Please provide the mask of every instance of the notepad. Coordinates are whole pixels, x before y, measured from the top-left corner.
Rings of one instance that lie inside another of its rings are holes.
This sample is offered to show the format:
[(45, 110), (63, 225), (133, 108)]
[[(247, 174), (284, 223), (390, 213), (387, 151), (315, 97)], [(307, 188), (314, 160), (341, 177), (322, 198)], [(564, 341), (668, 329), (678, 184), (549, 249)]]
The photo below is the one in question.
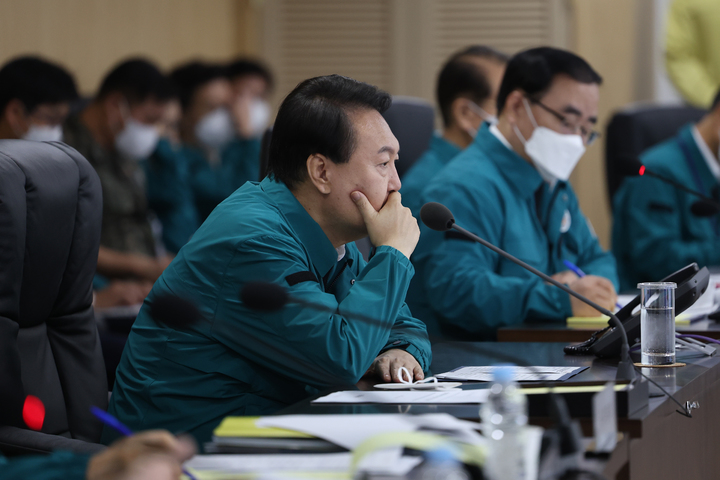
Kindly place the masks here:
[(244, 437), (267, 438), (314, 438), (310, 435), (302, 432), (273, 427), (258, 427), (257, 422), (261, 417), (247, 417), (233, 416), (231, 417), (226, 417), (214, 431), (214, 436), (219, 437)]

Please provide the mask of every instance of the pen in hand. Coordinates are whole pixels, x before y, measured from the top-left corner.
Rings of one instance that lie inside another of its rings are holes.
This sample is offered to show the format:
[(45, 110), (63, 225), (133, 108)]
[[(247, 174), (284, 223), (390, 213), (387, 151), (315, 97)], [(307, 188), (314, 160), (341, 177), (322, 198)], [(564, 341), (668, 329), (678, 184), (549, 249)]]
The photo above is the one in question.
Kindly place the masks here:
[[(581, 278), (587, 275), (579, 268), (579, 267), (568, 260), (563, 260), (563, 264), (571, 271)], [(616, 302), (615, 306), (619, 309), (618, 310), (623, 308), (621, 304), (617, 302)]]
[[(133, 432), (116, 418), (110, 414), (96, 406), (91, 406), (90, 410), (94, 416), (98, 418), (102, 423), (114, 429), (124, 436), (128, 437), (133, 435)], [(184, 468), (182, 468), (182, 473), (192, 480), (198, 480)]]

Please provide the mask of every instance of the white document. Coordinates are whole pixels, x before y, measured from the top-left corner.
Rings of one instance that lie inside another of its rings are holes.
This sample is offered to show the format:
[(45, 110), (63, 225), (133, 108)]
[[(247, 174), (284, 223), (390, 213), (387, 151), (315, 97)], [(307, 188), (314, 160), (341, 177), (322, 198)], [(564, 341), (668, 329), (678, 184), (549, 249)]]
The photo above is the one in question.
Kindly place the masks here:
[[(352, 452), (342, 453), (310, 454), (232, 454), (198, 455), (183, 465), (195, 472), (211, 472), (227, 474), (250, 473), (257, 473), (261, 474), (282, 472), (297, 473), (305, 476), (316, 473), (322, 473), (323, 478), (331, 478), (326, 475), (331, 472), (340, 474), (338, 478), (347, 477), (351, 466)], [(402, 456), (403, 447), (393, 447), (373, 452), (365, 456), (358, 465), (358, 470), (371, 473), (403, 477), (422, 461), (422, 456)]]
[(487, 399), (489, 390), (485, 389), (466, 390), (450, 389), (451, 390), (427, 391), (346, 391), (335, 392), (315, 400), (311, 403), (371, 404), (473, 404), (484, 403)]
[(285, 471), (320, 471), (345, 472), (349, 469), (352, 456), (352, 452), (344, 452), (340, 453), (310, 454), (233, 454), (197, 455), (183, 465), (197, 471), (214, 471), (231, 473), (250, 472)]
[(436, 375), (437, 378), (448, 379), (462, 381), (473, 381), (492, 382), (494, 377), (493, 371), (499, 368), (510, 368), (514, 369), (514, 381), (559, 381), (566, 380), (589, 367), (572, 367), (550, 366), (523, 367), (511, 366), (463, 366), (449, 372)]
[[(355, 448), (367, 439), (376, 435), (393, 432), (436, 431), (440, 430), (444, 433), (457, 438), (461, 438), (469, 443), (476, 443), (481, 441), (481, 437), (475, 430), (480, 424), (459, 420), (449, 414), (441, 413), (439, 414), (413, 415), (391, 414), (367, 414), (357, 415), (349, 414), (327, 415), (289, 415), (265, 417), (260, 418), (256, 424), (260, 427), (274, 427), (304, 432), (351, 450)], [(373, 392), (376, 393), (440, 393), (438, 392)], [(450, 431), (457, 432), (455, 435), (447, 433)]]
[(362, 415), (344, 414), (336, 415), (290, 415), (262, 417), (255, 423), (259, 427), (275, 427), (303, 432), (323, 439), (347, 449), (352, 450), (369, 437), (383, 433), (398, 432), (412, 432), (418, 428), (403, 415), (364, 414)]

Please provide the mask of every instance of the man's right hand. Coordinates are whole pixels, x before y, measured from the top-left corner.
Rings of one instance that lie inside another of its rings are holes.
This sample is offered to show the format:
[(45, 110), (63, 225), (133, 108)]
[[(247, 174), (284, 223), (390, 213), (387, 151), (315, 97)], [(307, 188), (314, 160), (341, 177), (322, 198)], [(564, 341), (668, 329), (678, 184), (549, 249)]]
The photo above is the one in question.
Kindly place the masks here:
[(399, 192), (391, 192), (384, 206), (377, 212), (363, 193), (356, 191), (351, 193), (351, 197), (360, 211), (366, 226), (371, 243), (375, 246), (387, 245), (396, 249), (409, 258), (414, 250), (419, 239), (420, 232), (417, 221), (412, 215), (410, 209), (403, 206), (401, 202), (401, 196)]
[(90, 459), (86, 472), (86, 480), (175, 480), (180, 478), (182, 463), (192, 457), (196, 451), (195, 442), (189, 437), (177, 438), (166, 431), (155, 430), (143, 432), (117, 441), (103, 451), (95, 455)]
[[(617, 296), (612, 282), (605, 278), (592, 275), (588, 275), (578, 279), (569, 285), (571, 289), (610, 311), (614, 310), (615, 305), (617, 301)], [(574, 316), (588, 317), (601, 315), (601, 313), (588, 305), (572, 296), (570, 296), (572, 311)]]

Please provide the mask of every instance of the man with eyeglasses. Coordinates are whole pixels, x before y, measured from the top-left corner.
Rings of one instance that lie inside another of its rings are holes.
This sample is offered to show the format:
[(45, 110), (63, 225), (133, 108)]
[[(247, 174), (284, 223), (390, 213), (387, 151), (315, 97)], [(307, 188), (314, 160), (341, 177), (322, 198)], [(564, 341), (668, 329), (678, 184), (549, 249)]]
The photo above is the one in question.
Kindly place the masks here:
[[(601, 248), (593, 231), (580, 209), (576, 195), (568, 182), (570, 174), (585, 150), (599, 135), (594, 129), (597, 119), (600, 77), (587, 62), (572, 53), (547, 46), (520, 52), (509, 61), (499, 92), (497, 103), (498, 121), (496, 125), (484, 124), (473, 143), (450, 162), (422, 193), (423, 202), (441, 202), (450, 209), (460, 225), (560, 281), (604, 307), (612, 309), (616, 300), (617, 276), (614, 258)], [(423, 225), (420, 242), (412, 257), (416, 270), (408, 296), (408, 303), (416, 316), (426, 322), (429, 333), (450, 338), (493, 340), (499, 327), (531, 321), (563, 321), (570, 316), (596, 316), (598, 312), (486, 248), (452, 232), (433, 232)], [(564, 261), (572, 262), (586, 275), (580, 278), (565, 266)]]

